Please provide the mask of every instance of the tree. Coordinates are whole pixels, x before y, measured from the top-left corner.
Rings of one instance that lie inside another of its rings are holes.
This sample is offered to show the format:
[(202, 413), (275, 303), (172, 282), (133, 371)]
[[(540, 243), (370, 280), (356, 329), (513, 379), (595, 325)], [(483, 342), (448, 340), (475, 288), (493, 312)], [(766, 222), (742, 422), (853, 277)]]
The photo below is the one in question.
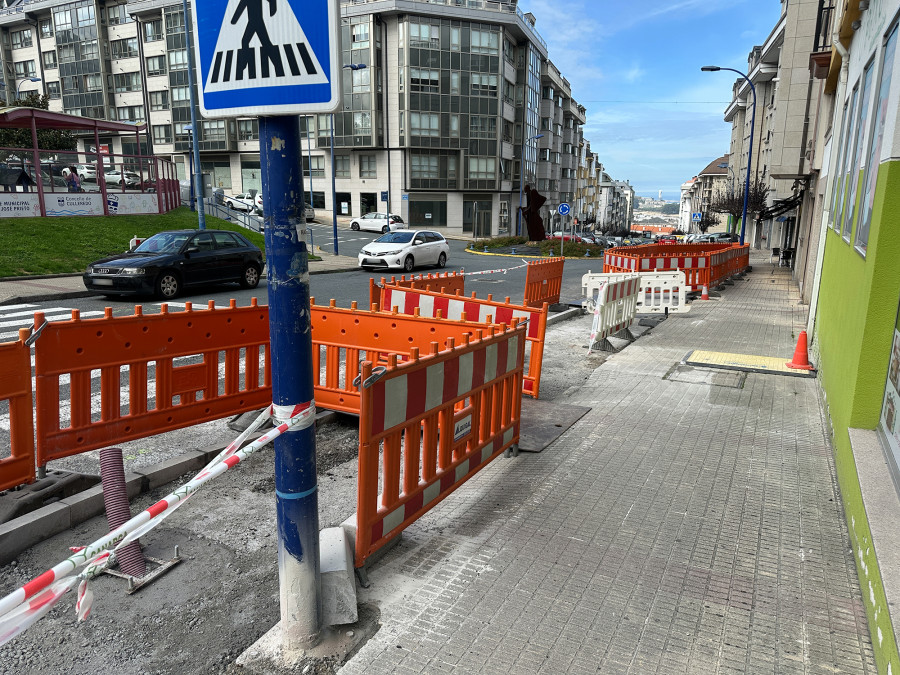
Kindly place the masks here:
[(710, 228), (719, 224), (719, 216), (714, 214), (710, 209), (702, 213), (700, 221), (696, 224), (701, 233), (706, 233)]
[(680, 203), (667, 203), (662, 206), (660, 210), (661, 214), (666, 215), (675, 215), (679, 214), (680, 210)]
[[(743, 212), (744, 192), (743, 188), (739, 189), (730, 188), (726, 191), (715, 196), (708, 207), (709, 211), (730, 214), (736, 223), (741, 217)], [(768, 187), (761, 179), (751, 181), (749, 190), (747, 212), (750, 221), (750, 214), (758, 214), (766, 208), (767, 204)]]
[[(44, 150), (59, 150), (70, 151), (76, 149), (76, 139), (71, 131), (56, 129), (37, 129), (38, 148)], [(17, 148), (32, 149), (32, 138), (30, 129), (5, 128), (0, 130), (0, 148)], [(14, 102), (13, 105), (20, 107), (28, 107), (45, 110), (49, 110), (49, 97), (45, 95), (41, 96), (34, 92), (30, 92), (27, 96)], [(14, 153), (6, 151), (0, 151), (0, 155), (4, 160)]]

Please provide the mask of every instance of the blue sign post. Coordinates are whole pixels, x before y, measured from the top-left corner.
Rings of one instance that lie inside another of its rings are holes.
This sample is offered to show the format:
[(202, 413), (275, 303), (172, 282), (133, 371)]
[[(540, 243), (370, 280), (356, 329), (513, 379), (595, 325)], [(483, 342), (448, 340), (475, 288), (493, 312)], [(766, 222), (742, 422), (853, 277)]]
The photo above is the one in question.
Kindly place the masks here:
[[(193, 13), (201, 111), (207, 117), (258, 116), (266, 249), (272, 383), (275, 425), (285, 422), (300, 409), (314, 407), (313, 392), (309, 277), (303, 184), (298, 113), (332, 113), (340, 103), (339, 19), (338, 0), (193, 0)], [(322, 616), (319, 568), (319, 529), (314, 424), (301, 424), (275, 439), (275, 476), (279, 577), (283, 646), (287, 649), (307, 649), (319, 643)]]
[[(560, 203), (558, 207), (558, 213), (562, 216), (567, 216), (570, 212), (570, 207), (568, 203)], [(560, 253), (560, 257), (564, 257), (565, 228), (565, 225), (561, 223), (561, 236)]]

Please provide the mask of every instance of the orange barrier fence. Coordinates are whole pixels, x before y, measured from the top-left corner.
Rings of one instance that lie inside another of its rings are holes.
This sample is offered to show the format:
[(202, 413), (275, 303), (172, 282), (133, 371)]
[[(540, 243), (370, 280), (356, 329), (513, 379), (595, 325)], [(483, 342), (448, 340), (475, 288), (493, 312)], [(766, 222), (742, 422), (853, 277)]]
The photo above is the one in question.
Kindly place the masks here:
[(714, 287), (747, 268), (749, 264), (749, 246), (729, 243), (719, 244), (702, 243), (673, 245), (652, 244), (630, 247), (619, 247), (607, 249), (604, 258), (604, 273), (630, 272), (639, 273), (680, 270), (685, 273), (687, 286), (694, 290), (700, 290), (703, 286)]
[(565, 258), (550, 258), (550, 259), (527, 261), (526, 283), (523, 304), (530, 307), (540, 307), (545, 303), (554, 304), (559, 302)]
[(380, 303), (380, 289), (389, 283), (390, 285), (453, 295), (465, 293), (464, 281), (465, 275), (455, 272), (431, 274), (408, 277), (401, 276), (399, 280), (392, 276), (389, 282), (382, 276), (380, 284), (376, 284), (374, 279), (370, 279), (370, 303)]
[(369, 312), (358, 310), (355, 302), (350, 309), (337, 308), (332, 300), (330, 307), (311, 305), (314, 386), (316, 406), (351, 413), (360, 413), (360, 397), (359, 388), (360, 362), (367, 360), (384, 366), (391, 357), (403, 362), (409, 359), (414, 350), (422, 349), (432, 344), (438, 344), (443, 348), (471, 339), (479, 329), (488, 329), (487, 325), (468, 322), (465, 314), (454, 321), (402, 314), (389, 314), (375, 311)]
[[(40, 467), (55, 459), (220, 418), (246, 410), (264, 407), (271, 403), (268, 350), (269, 328), (267, 308), (256, 306), (255, 298), (249, 307), (218, 309), (210, 302), (207, 310), (194, 311), (189, 302), (184, 312), (170, 313), (164, 304), (159, 314), (144, 315), (138, 306), (132, 316), (114, 317), (108, 307), (104, 318), (80, 320), (76, 309), (71, 320), (44, 324), (43, 313), (35, 313), (35, 326), (44, 326), (35, 344), (35, 370), (37, 425), (37, 460)], [(98, 376), (100, 393), (92, 396), (92, 378)], [(67, 397), (59, 396), (66, 379), (70, 388)]]
[(0, 459), (0, 490), (6, 490), (22, 484), (33, 482), (35, 477), (35, 452), (33, 436), (33, 426), (30, 348), (25, 342), (29, 330), (22, 329), (17, 342), (0, 344), (0, 400), (8, 401), (9, 419), (10, 456)]
[(528, 321), (526, 335), (530, 350), (528, 371), (523, 380), (523, 392), (534, 398), (539, 398), (541, 370), (549, 305), (545, 302), (540, 309), (510, 303), (508, 298), (503, 302), (494, 301), (490, 295), (486, 300), (477, 298), (474, 293), (469, 298), (460, 295), (452, 297), (436, 293), (399, 288), (388, 284), (382, 288), (379, 303), (385, 310), (394, 309), (405, 314), (417, 313), (422, 316), (431, 317), (441, 316), (451, 319), (457, 319), (463, 316), (469, 321), (486, 322), (491, 316), (495, 324), (511, 324), (514, 318)]
[(524, 355), (524, 326), (491, 326), (484, 332), (478, 330), (475, 339), (441, 352), (434, 342), (429, 355), (419, 358), (417, 353), (407, 362), (399, 365), (392, 355), (383, 374), (373, 373), (373, 363), (363, 362), (359, 445), (357, 525), (355, 566), (362, 567), (368, 557), (508, 448), (519, 442)]

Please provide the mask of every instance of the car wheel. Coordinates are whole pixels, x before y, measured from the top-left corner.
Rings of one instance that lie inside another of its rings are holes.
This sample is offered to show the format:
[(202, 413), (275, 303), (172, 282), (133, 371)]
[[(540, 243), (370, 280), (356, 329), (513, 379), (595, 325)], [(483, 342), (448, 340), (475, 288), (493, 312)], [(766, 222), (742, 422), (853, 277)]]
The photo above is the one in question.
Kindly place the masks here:
[(177, 274), (171, 271), (164, 271), (158, 277), (156, 283), (156, 294), (158, 298), (169, 300), (177, 297), (180, 291), (181, 282)]
[(412, 272), (414, 268), (414, 259), (412, 255), (408, 255), (404, 261), (403, 267), (404, 271), (408, 272)]
[(233, 210), (235, 209), (234, 203), (232, 202), (228, 202), (227, 205), (228, 209)]
[(446, 266), (446, 262), (447, 258), (446, 254), (442, 252), (438, 258), (437, 267), (442, 269)]
[(242, 288), (249, 289), (256, 288), (260, 280), (260, 273), (258, 268), (253, 264), (248, 264), (244, 269), (240, 279), (240, 284)]
[(386, 234), (390, 232), (390, 227), (387, 225), (386, 225), (382, 227), (381, 231)]
[(353, 222), (351, 224), (351, 230), (355, 231), (359, 231), (360, 229), (359, 223)]

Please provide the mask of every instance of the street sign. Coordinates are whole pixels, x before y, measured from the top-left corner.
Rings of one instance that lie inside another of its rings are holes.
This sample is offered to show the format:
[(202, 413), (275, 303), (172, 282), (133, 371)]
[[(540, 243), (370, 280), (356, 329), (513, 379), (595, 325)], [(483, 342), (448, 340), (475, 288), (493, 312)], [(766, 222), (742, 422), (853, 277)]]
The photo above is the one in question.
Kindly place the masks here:
[(565, 203), (561, 203), (558, 207), (558, 213), (561, 215), (568, 215), (570, 212), (570, 208), (569, 204)]
[(198, 85), (200, 111), (206, 117), (334, 112), (340, 103), (339, 0), (193, 0), (192, 5), (194, 46), (199, 77)]
[(386, 202), (387, 202), (388, 198), (388, 192), (386, 191), (381, 191), (381, 201)]
[(692, 214), (692, 219), (691, 217), (692, 222), (701, 222), (702, 220), (702, 213), (700, 212), (695, 212), (693, 213)]

